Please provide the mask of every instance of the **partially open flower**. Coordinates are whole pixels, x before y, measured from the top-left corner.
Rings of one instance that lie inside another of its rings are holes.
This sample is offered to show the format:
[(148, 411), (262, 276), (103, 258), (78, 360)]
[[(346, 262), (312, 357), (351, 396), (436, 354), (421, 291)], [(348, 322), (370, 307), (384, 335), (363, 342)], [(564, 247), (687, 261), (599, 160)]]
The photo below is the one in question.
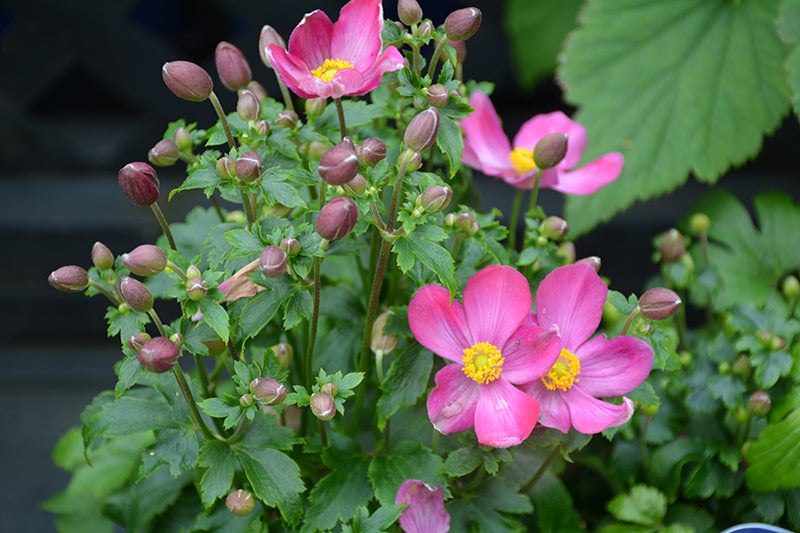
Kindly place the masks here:
[(152, 293), (144, 284), (129, 276), (121, 276), (119, 284), (120, 293), (130, 309), (137, 312), (147, 313), (152, 308), (154, 300)]
[(251, 69), (244, 55), (237, 47), (230, 43), (223, 41), (217, 45), (215, 52), (215, 62), (218, 74), (223, 85), (230, 90), (235, 91), (245, 88), (251, 80)]
[(477, 30), (480, 26), (482, 19), (482, 12), (477, 8), (473, 7), (469, 7), (454, 11), (445, 19), (444, 26), (445, 33), (448, 39), (454, 41), (464, 41), (470, 38)]
[(68, 292), (81, 292), (88, 286), (89, 280), (86, 270), (78, 266), (72, 265), (70, 266), (64, 266), (52, 272), (48, 278), (48, 282), (55, 288), (61, 291)]
[(159, 194), (159, 189), (160, 183), (155, 169), (147, 163), (141, 162), (133, 162), (126, 165), (119, 171), (118, 176), (119, 185), (125, 195), (134, 203), (141, 206), (148, 206), (157, 201)]
[(318, 172), (323, 179), (328, 183), (334, 185), (341, 185), (351, 180), (358, 172), (360, 166), (353, 142), (349, 137), (344, 137), (339, 143), (325, 152), (320, 159), (318, 168)]
[(122, 262), (132, 273), (141, 276), (148, 276), (157, 274), (165, 270), (167, 263), (167, 256), (165, 251), (157, 246), (146, 244), (137, 247), (130, 252), (122, 255)]
[(351, 198), (344, 196), (340, 196), (332, 199), (326, 204), (318, 214), (315, 226), (318, 234), (329, 241), (340, 239), (344, 237), (350, 233), (356, 224), (358, 217), (358, 209), (355, 203)]
[(162, 373), (171, 369), (176, 362), (180, 352), (176, 344), (166, 337), (156, 337), (146, 342), (142, 348), (137, 353), (137, 358), (142, 366), (146, 369), (158, 373)]
[(210, 95), (213, 89), (213, 82), (209, 74), (201, 67), (194, 63), (186, 61), (174, 61), (165, 63), (162, 68), (162, 78), (169, 89), (177, 96), (183, 99), (197, 102), (206, 100)]

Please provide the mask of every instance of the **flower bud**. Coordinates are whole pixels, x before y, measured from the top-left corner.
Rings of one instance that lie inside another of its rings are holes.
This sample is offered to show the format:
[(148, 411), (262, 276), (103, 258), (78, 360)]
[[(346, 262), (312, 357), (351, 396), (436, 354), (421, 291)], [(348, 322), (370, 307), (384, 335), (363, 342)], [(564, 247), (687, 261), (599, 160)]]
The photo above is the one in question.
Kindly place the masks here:
[(576, 258), (576, 251), (574, 243), (569, 241), (566, 241), (559, 244), (555, 251), (555, 255), (563, 259), (565, 264), (571, 264), (575, 262)]
[(284, 273), (287, 269), (288, 263), (288, 257), (286, 252), (281, 247), (272, 245), (264, 248), (260, 255), (260, 267), (265, 276), (270, 277), (277, 277)]
[(464, 41), (470, 38), (476, 32), (480, 25), (482, 20), (482, 14), (480, 10), (472, 7), (456, 10), (446, 17), (444, 24), (444, 30), (448, 39), (454, 41)]
[(449, 187), (436, 185), (427, 188), (418, 196), (415, 203), (429, 212), (436, 213), (445, 209), (449, 204), (452, 198), (452, 191)]
[(444, 223), (445, 227), (451, 228), (455, 226), (455, 223), (457, 219), (457, 215), (454, 213), (448, 213), (445, 217)]
[(360, 174), (356, 174), (351, 180), (346, 183), (342, 185), (343, 189), (347, 192), (354, 195), (359, 196), (365, 193), (368, 189), (369, 185), (365, 177)]
[(180, 152), (191, 152), (193, 145), (193, 141), (191, 135), (188, 130), (182, 127), (177, 127), (174, 133), (174, 140)]
[(250, 514), (254, 509), (255, 505), (255, 501), (250, 492), (240, 489), (229, 494), (226, 498), (226, 506), (234, 515), (242, 517)]
[(398, 335), (386, 335), (384, 332), (384, 327), (386, 324), (388, 317), (394, 313), (388, 310), (378, 316), (372, 326), (371, 335), (370, 347), (373, 352), (377, 352), (379, 349), (385, 355), (390, 353), (396, 348), (398, 341)]
[(781, 336), (776, 335), (771, 338), (770, 343), (770, 348), (775, 351), (782, 350), (786, 349), (787, 343), (786, 339)]
[(325, 421), (330, 420), (336, 415), (336, 408), (333, 396), (329, 392), (323, 391), (312, 394), (310, 401), (310, 406), (313, 414), (319, 419)]
[(194, 301), (200, 301), (207, 293), (207, 284), (202, 277), (196, 276), (188, 279), (186, 283), (186, 288), (189, 298)]
[(255, 404), (255, 400), (252, 395), (248, 393), (243, 395), (239, 397), (239, 405), (246, 408), (254, 405)]
[(215, 52), (215, 62), (218, 74), (223, 85), (230, 90), (235, 91), (245, 88), (251, 80), (251, 69), (243, 53), (235, 45), (222, 41), (217, 46)]
[(545, 136), (537, 142), (533, 152), (533, 160), (537, 167), (543, 170), (555, 167), (561, 162), (566, 154), (568, 146), (568, 136), (564, 133), (554, 133)]
[(285, 370), (289, 365), (293, 357), (293, 350), (290, 344), (284, 343), (279, 343), (274, 345), (270, 348), (275, 355), (278, 359), (280, 363), (280, 369)]
[(268, 93), (265, 87), (256, 80), (252, 80), (247, 84), (246, 89), (254, 93), (260, 104), (260, 102), (269, 97)]
[(639, 300), (639, 307), (642, 315), (651, 320), (664, 320), (669, 318), (677, 312), (681, 305), (681, 299), (674, 291), (661, 287), (648, 290), (644, 293)]
[(788, 275), (782, 282), (781, 286), (784, 296), (791, 299), (797, 298), (800, 294), (800, 281), (793, 275)]
[(222, 178), (230, 180), (236, 178), (236, 168), (235, 170), (236, 161), (230, 157), (224, 156), (219, 159), (216, 164), (216, 168), (217, 172)]
[(187, 278), (197, 277), (201, 277), (203, 275), (202, 274), (198, 266), (194, 264), (191, 264), (186, 270), (186, 274)]
[(332, 383), (326, 383), (322, 385), (321, 384), (320, 390), (328, 393), (335, 397), (338, 392), (338, 388), (336, 384)]
[(689, 224), (693, 231), (697, 233), (707, 232), (710, 227), (711, 222), (709, 217), (703, 213), (696, 213), (690, 217)]
[(434, 26), (432, 22), (426, 19), (418, 28), (418, 32), (419, 36), (423, 38), (427, 38), (432, 35), (434, 30)]
[(122, 255), (122, 262), (132, 273), (141, 276), (148, 276), (158, 274), (166, 269), (167, 261), (167, 256), (165, 251), (157, 246), (146, 244), (137, 247), (130, 252)]
[(356, 204), (351, 198), (344, 196), (333, 197), (322, 209), (317, 217), (315, 226), (317, 233), (325, 239), (331, 241), (343, 238), (351, 232), (357, 222), (358, 216), (358, 210)]
[(278, 113), (275, 121), (276, 125), (279, 125), (290, 128), (294, 128), (297, 124), (299, 120), (297, 113), (291, 110), (285, 110)]
[(435, 141), (438, 134), (440, 122), (439, 112), (437, 108), (433, 107), (429, 107), (415, 116), (411, 121), (404, 132), (403, 141), (407, 148), (413, 152), (421, 153), (428, 149)]
[(275, 29), (268, 25), (262, 27), (259, 39), (259, 54), (262, 61), (267, 68), (272, 68), (266, 52), (267, 52), (269, 45), (273, 44), (281, 48), (286, 48), (285, 41)]
[(419, 23), (422, 18), (423, 13), (420, 6), (416, 0), (398, 0), (397, 11), (400, 21), (409, 26)]
[(239, 156), (235, 163), (235, 171), (238, 178), (246, 182), (253, 182), (258, 179), (263, 169), (263, 159), (257, 152), (248, 151)]
[(409, 173), (413, 172), (419, 169), (421, 165), (422, 161), (422, 155), (418, 152), (414, 152), (406, 148), (400, 155), (398, 159), (398, 165), (406, 165), (406, 172)]
[(326, 106), (326, 98), (310, 98), (305, 101), (305, 110), (307, 115), (313, 116), (317, 116), (321, 114), (324, 110)]
[(242, 120), (246, 122), (256, 120), (260, 117), (261, 109), (261, 105), (259, 100), (255, 93), (247, 89), (240, 92), (237, 102), (237, 113)]
[(162, 68), (162, 78), (169, 89), (177, 96), (186, 100), (198, 102), (206, 100), (213, 90), (213, 82), (209, 74), (201, 67), (194, 63), (186, 61), (175, 61), (165, 63)]
[(72, 265), (61, 267), (50, 274), (48, 278), (49, 284), (58, 290), (66, 292), (80, 292), (87, 288), (89, 282), (88, 273), (81, 267)]
[(663, 261), (668, 262), (676, 262), (683, 256), (686, 250), (685, 245), (685, 241), (683, 235), (675, 229), (673, 228), (663, 234), (660, 245), (660, 250)]
[(140, 162), (133, 162), (124, 166), (118, 173), (118, 182), (124, 194), (134, 203), (141, 206), (149, 206), (158, 200), (160, 183), (156, 172), (151, 166), (146, 163)]
[(319, 175), (328, 183), (334, 185), (341, 185), (348, 182), (358, 173), (359, 167), (359, 163), (352, 140), (348, 137), (344, 137), (339, 143), (325, 152), (320, 159), (318, 170)]
[(178, 145), (173, 141), (169, 139), (161, 139), (148, 153), (148, 160), (153, 164), (159, 166), (169, 166), (175, 163), (179, 155)]
[(743, 354), (738, 357), (734, 362), (731, 368), (733, 374), (746, 379), (750, 377), (752, 370), (752, 364), (751, 364), (748, 356)]
[(120, 293), (130, 309), (137, 312), (145, 313), (152, 309), (154, 299), (152, 293), (144, 284), (129, 276), (121, 276), (119, 284)]
[(752, 394), (748, 401), (748, 409), (754, 414), (758, 416), (764, 416), (769, 412), (771, 405), (771, 399), (769, 394), (765, 391), (757, 391)]
[(387, 151), (385, 143), (376, 138), (368, 138), (356, 149), (361, 164), (372, 167), (384, 159), (385, 159)]
[(130, 348), (135, 352), (138, 352), (150, 339), (151, 341), (151, 336), (145, 332), (142, 332), (131, 336), (128, 338), (127, 343)]
[(541, 234), (551, 239), (562, 239), (568, 234), (570, 227), (566, 220), (557, 216), (550, 216), (541, 222), (539, 229)]
[(279, 246), (290, 258), (296, 255), (300, 252), (301, 246), (298, 240), (291, 237), (286, 237), (281, 240)]
[(114, 263), (114, 257), (110, 249), (100, 242), (95, 242), (92, 248), (91, 255), (92, 261), (95, 267), (100, 270), (107, 270), (113, 267)]
[(137, 357), (142, 367), (153, 372), (160, 373), (166, 372), (172, 368), (176, 362), (179, 355), (179, 348), (169, 339), (165, 337), (156, 337), (146, 342), (142, 348), (137, 353)]
[(466, 45), (463, 41), (455, 41), (451, 40), (447, 42), (447, 45), (455, 49), (458, 63), (463, 64), (465, 60), (467, 52)]
[(465, 232), (469, 233), (472, 227), (473, 222), (475, 222), (473, 213), (468, 212), (464, 212), (457, 215), (454, 225), (459, 229)]
[(170, 335), (169, 339), (179, 348), (183, 345), (184, 339), (183, 335), (179, 333), (175, 333), (171, 335)]
[(316, 158), (320, 159), (330, 148), (328, 144), (322, 142), (316, 141), (311, 141), (308, 145), (308, 154)]
[(276, 380), (269, 378), (256, 378), (249, 384), (249, 389), (255, 399), (266, 405), (275, 405), (281, 403), (288, 393), (285, 386)]
[(423, 90), (429, 103), (437, 108), (445, 106), (448, 102), (449, 98), (448, 92), (445, 86), (437, 83)]
[(270, 129), (270, 123), (266, 120), (258, 120), (254, 125), (256, 132), (261, 135), (265, 135), (265, 136), (269, 133)]
[(590, 265), (597, 272), (599, 272), (601, 267), (601, 261), (600, 257), (596, 256), (588, 256), (583, 258), (576, 261), (575, 264), (585, 263)]

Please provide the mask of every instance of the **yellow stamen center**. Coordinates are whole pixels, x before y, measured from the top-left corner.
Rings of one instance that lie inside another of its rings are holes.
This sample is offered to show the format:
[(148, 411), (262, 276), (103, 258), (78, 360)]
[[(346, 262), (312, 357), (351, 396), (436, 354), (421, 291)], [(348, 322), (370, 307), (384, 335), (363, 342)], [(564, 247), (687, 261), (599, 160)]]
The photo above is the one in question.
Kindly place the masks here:
[(353, 68), (355, 67), (349, 62), (345, 60), (333, 59), (326, 59), (322, 65), (311, 72), (313, 76), (321, 79), (326, 82), (329, 82), (340, 69)]
[(522, 147), (518, 147), (513, 149), (509, 157), (512, 164), (520, 175), (525, 175), (537, 168), (533, 158), (533, 151)]
[(464, 374), (478, 383), (486, 384), (497, 379), (502, 371), (502, 365), (504, 361), (500, 349), (489, 343), (481, 342), (474, 345), (464, 350), (462, 360), (466, 366), (463, 369)]
[(561, 389), (559, 390), (566, 391), (572, 387), (575, 382), (580, 380), (576, 377), (580, 372), (580, 362), (576, 356), (566, 349), (562, 349), (560, 356), (548, 373), (541, 378), (547, 389), (552, 390)]

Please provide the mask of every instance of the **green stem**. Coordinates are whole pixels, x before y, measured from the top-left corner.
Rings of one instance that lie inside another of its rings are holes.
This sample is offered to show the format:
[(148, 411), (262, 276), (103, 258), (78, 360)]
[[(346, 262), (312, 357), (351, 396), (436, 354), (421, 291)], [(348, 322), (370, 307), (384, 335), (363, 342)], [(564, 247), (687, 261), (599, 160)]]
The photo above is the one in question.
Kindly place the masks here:
[(384, 376), (383, 372), (382, 363), (384, 353), (382, 349), (379, 349), (375, 351), (376, 371), (379, 384), (383, 382)]
[(537, 471), (528, 483), (526, 483), (522, 490), (522, 494), (528, 493), (549, 467), (558, 456), (560, 451), (560, 445), (556, 445), (541, 465)]
[(183, 396), (201, 433), (205, 436), (207, 440), (221, 440), (220, 436), (215, 436), (207, 426), (203, 420), (196, 403), (192, 394), (185, 376), (178, 363), (172, 367), (173, 374), (175, 377), (181, 390)]
[(236, 148), (236, 144), (231, 132), (230, 128), (219, 100), (215, 93), (212, 91), (209, 96), (209, 99), (213, 106), (215, 111), (219, 118), (224, 130), (230, 150), (234, 150)]
[(236, 430), (231, 436), (226, 439), (228, 442), (232, 444), (238, 441), (241, 436), (248, 425), (249, 421), (248, 417), (243, 417), (239, 425)]
[(531, 195), (528, 213), (530, 215), (536, 209), (538, 198), (538, 194), (543, 170), (537, 167), (537, 171)]
[(322, 419), (318, 419), (320, 435), (322, 446), (324, 448), (328, 447), (328, 441), (326, 433), (325, 423)]
[(450, 254), (454, 261), (456, 261), (461, 247), (463, 242), (465, 238), (465, 233), (459, 230), (455, 235), (452, 247)]
[(333, 98), (334, 102), (336, 106), (339, 122), (341, 139), (343, 139), (346, 135), (346, 125), (344, 112), (342, 103), (340, 98)]
[(632, 322), (640, 313), (640, 308), (638, 305), (629, 315), (626, 320), (622, 328), (620, 335), (625, 335)]
[(644, 420), (642, 429), (640, 437), (640, 452), (642, 463), (643, 470), (645, 474), (649, 474), (649, 454), (647, 445), (646, 440), (646, 436), (649, 426), (650, 421), (652, 417), (649, 415), (647, 415)]
[(295, 111), (292, 98), (290, 93), (287, 87), (278, 74), (276, 70), (275, 72), (276, 78), (286, 107), (288, 110)]
[(432, 56), (430, 64), (427, 71), (427, 74), (432, 80), (434, 75), (437, 64), (442, 52), (445, 45), (446, 45), (447, 41), (446, 37), (439, 41), (438, 40), (436, 47)]
[(206, 398), (210, 397), (208, 377), (202, 360), (202, 356), (198, 354), (194, 354), (195, 363), (197, 370), (198, 377), (203, 395)]
[(512, 209), (512, 213), (508, 230), (509, 230), (508, 243), (509, 249), (514, 250), (516, 249), (516, 236), (519, 213), (524, 193), (524, 189), (518, 189), (515, 195)]
[(151, 318), (153, 322), (158, 330), (161, 336), (165, 337), (169, 337), (167, 332), (155, 310), (151, 308), (147, 313)]
[(248, 226), (252, 225), (255, 221), (255, 214), (253, 210), (249, 195), (243, 190), (240, 190), (242, 201), (248, 225)]
[(174, 272), (180, 276), (184, 281), (188, 281), (188, 277), (187, 275), (180, 267), (176, 265), (172, 262), (168, 260), (167, 263), (167, 268), (173, 272)]
[(92, 280), (89, 280), (89, 285), (99, 291), (109, 299), (114, 305), (118, 307), (123, 301), (113, 292), (106, 287)]
[(319, 317), (321, 286), (320, 276), (322, 257), (315, 257), (313, 264), (313, 308), (311, 317), (304, 364), (304, 380), (307, 391), (311, 389), (313, 380), (313, 367), (312, 363), (314, 354), (316, 336)]
[(214, 192), (210, 197), (212, 204), (216, 211), (221, 222), (226, 222), (225, 216), (222, 211), (220, 204)]
[(164, 216), (157, 202), (153, 202), (150, 206), (160, 225), (168, 241), (170, 246), (173, 250), (177, 251), (177, 248), (174, 239)]

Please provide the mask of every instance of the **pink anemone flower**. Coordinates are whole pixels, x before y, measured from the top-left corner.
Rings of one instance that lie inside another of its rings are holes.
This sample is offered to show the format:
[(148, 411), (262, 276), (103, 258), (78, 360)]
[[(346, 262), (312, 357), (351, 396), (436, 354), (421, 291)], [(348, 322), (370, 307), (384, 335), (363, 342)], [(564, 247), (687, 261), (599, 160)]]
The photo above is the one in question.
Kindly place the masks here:
[(444, 508), (444, 500), (443, 489), (438, 486), (434, 488), (419, 480), (409, 479), (402, 483), (396, 496), (395, 504), (409, 504), (402, 512), (399, 520), (400, 526), (405, 533), (447, 533), (450, 528), (450, 517)]
[(547, 331), (532, 324), (530, 320), (532, 299), (528, 283), (522, 274), (508, 266), (493, 265), (482, 269), (468, 281), (463, 294), (463, 305), (452, 299), (449, 290), (437, 285), (424, 285), (411, 300), (408, 311), (410, 328), (419, 343), (452, 363), (441, 369), (435, 376), (436, 385), (427, 400), (429, 418), (437, 430), (444, 434), (464, 431), (474, 426), (479, 443), (499, 447), (518, 445), (529, 436), (539, 417), (539, 403), (513, 385), (538, 379), (548, 372), (559, 356), (559, 343), (555, 331)]
[(546, 276), (536, 292), (536, 323), (543, 328), (557, 328), (560, 339), (560, 354), (557, 361), (545, 376), (519, 387), (538, 401), (541, 407), (540, 424), (567, 433), (571, 427), (584, 434), (592, 434), (626, 423), (632, 415), (633, 403), (626, 397), (620, 406), (596, 398), (623, 396), (636, 388), (647, 378), (653, 364), (653, 350), (645, 341), (624, 335), (608, 340), (604, 334), (589, 339), (600, 323), (603, 307), (607, 297), (608, 287), (589, 264), (574, 264), (558, 268)]
[(390, 46), (382, 53), (381, 31), (383, 26), (383, 13), (381, 0), (352, 0), (341, 9), (339, 20), (334, 24), (324, 12), (316, 10), (306, 15), (290, 35), (288, 51), (271, 43), (265, 53), (270, 64), (278, 73), (281, 79), (291, 90), (303, 98), (330, 97), (339, 98), (345, 95), (358, 95), (367, 93), (379, 86), (384, 72), (397, 70), (403, 67), (404, 59), (396, 47)]
[(560, 111), (537, 115), (525, 122), (514, 138), (513, 147), (503, 130), (500, 119), (489, 97), (480, 91), (475, 91), (470, 98), (470, 105), (475, 109), (469, 116), (461, 120), (465, 144), (462, 161), (465, 165), (480, 171), (489, 176), (499, 177), (507, 183), (521, 189), (533, 189), (537, 168), (533, 159), (533, 151), (537, 143), (547, 135), (555, 133), (566, 133), (568, 138), (567, 150), (563, 160), (554, 167), (542, 171), (540, 188), (550, 188), (566, 194), (589, 195), (617, 179), (622, 171), (624, 156), (618, 152), (608, 153), (580, 168), (574, 168), (579, 164), (587, 143), (587, 134), (584, 126), (572, 120)]

